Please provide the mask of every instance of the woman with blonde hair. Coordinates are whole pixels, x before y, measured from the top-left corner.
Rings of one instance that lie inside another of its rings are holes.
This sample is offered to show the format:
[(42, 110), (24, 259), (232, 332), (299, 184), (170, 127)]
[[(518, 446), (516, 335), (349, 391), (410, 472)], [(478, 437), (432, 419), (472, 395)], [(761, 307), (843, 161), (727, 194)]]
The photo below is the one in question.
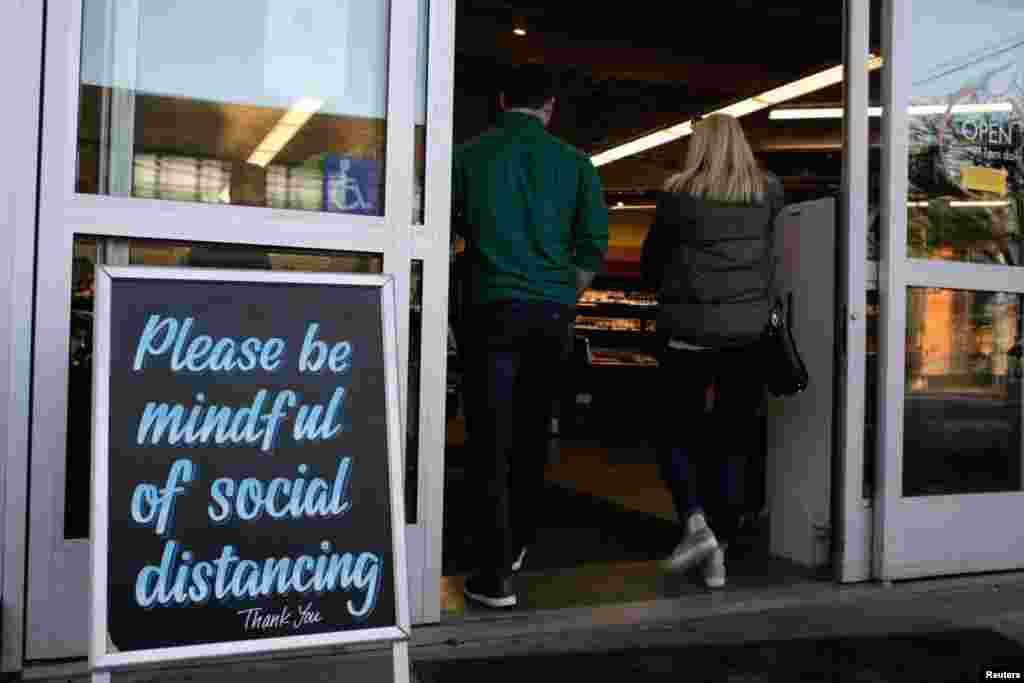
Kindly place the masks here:
[(671, 491), (678, 516), (685, 528), (683, 539), (663, 564), (666, 569), (679, 571), (703, 565), (704, 580), (710, 588), (725, 585), (724, 549), (737, 530), (744, 500), (744, 477), (748, 459), (757, 457), (758, 411), (764, 388), (759, 345), (774, 299), (775, 261), (772, 248), (774, 220), (785, 201), (779, 180), (760, 168), (736, 118), (716, 113), (695, 123), (682, 171), (668, 179), (658, 201), (655, 218), (642, 247), (642, 265), (646, 281), (658, 292), (659, 373), (664, 384), (658, 452), (661, 473)]

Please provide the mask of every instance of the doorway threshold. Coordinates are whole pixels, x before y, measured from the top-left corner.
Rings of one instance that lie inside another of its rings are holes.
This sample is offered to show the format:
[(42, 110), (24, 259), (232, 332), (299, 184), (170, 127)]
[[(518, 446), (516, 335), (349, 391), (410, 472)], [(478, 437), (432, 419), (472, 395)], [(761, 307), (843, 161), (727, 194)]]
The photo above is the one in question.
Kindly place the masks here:
[[(540, 544), (527, 552), (523, 570), (512, 579), (519, 599), (515, 612), (611, 607), (624, 604), (655, 602), (661, 600), (715, 600), (718, 593), (733, 594), (829, 584), (834, 581), (834, 573), (829, 566), (807, 567), (770, 554), (766, 533), (736, 538), (726, 552), (728, 580), (725, 589), (710, 589), (706, 587), (698, 570), (684, 573), (666, 573), (660, 566), (660, 553), (648, 559), (614, 559), (559, 563), (557, 555), (549, 552), (554, 540), (570, 543), (568, 535), (564, 534), (548, 539), (542, 529)], [(502, 611), (481, 606), (466, 599), (462, 591), (466, 575), (442, 576), (441, 595), (442, 621), (487, 619)]]

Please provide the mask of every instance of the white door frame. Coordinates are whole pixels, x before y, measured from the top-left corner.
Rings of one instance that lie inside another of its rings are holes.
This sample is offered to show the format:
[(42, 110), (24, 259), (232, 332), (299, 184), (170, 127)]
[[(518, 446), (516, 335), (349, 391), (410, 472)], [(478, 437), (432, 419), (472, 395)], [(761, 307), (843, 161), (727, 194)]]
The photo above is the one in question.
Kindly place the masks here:
[(7, 190), (0, 200), (0, 225), (6, 226), (3, 248), (0, 252), (0, 596), (3, 600), (0, 627), (4, 637), (0, 654), (0, 672), (16, 671), (21, 668), (24, 638), (26, 534), (27, 530), (32, 298), (34, 279), (37, 174), (40, 94), (42, 67), (43, 9), (41, 0), (14, 0), (5, 4), (0, 30), (0, 58), (4, 64), (19, 64), (18, 68), (7, 68), (0, 77), (3, 91), (14, 95), (5, 107), (4, 121), (9, 131), (4, 163), (0, 167), (0, 181)]
[(870, 577), (870, 555), (871, 541), (870, 506), (863, 496), (866, 349), (866, 291), (870, 269), (867, 261), (869, 133), (868, 116), (868, 69), (866, 65), (870, 42), (870, 0), (845, 0), (844, 13), (843, 215), (840, 229), (841, 251), (839, 282), (841, 306), (837, 311), (840, 339), (838, 410), (838, 450), (833, 479), (833, 515), (834, 537), (833, 557), (836, 579), (842, 582), (864, 581)]
[[(407, 527), (411, 608), (415, 622), (439, 619), (441, 484), (443, 477), (445, 340), (447, 303), (448, 217), (454, 0), (435, 0), (431, 4), (429, 53), (426, 224), (414, 230), (410, 225), (413, 207), (416, 52), (408, 47), (417, 43), (418, 0), (390, 0), (385, 190), (386, 201), (384, 217), (359, 216), (76, 194), (75, 186), (82, 3), (49, 2), (46, 22), (46, 50), (35, 308), (32, 447), (29, 557), (25, 611), (26, 647), (22, 661), (84, 656), (86, 651), (88, 541), (63, 539), (68, 360), (68, 329), (72, 247), (75, 234), (117, 238), (146, 238), (383, 253), (385, 271), (395, 276), (400, 316), (399, 357), (408, 359), (408, 320), (411, 258), (424, 260), (424, 321), (420, 385), (419, 514), (417, 524)], [(400, 386), (407, 386), (406, 363), (400, 364)], [(41, 15), (40, 0), (31, 3)]]
[(453, 129), (455, 28), (455, 0), (421, 0), (421, 9), (428, 17), (426, 128), (424, 207), (424, 225), (414, 228), (413, 258), (423, 262), (420, 396), (419, 453), (416, 537), (407, 536), (407, 550), (414, 552), (408, 542), (421, 543), (423, 562), (418, 605), (413, 606), (413, 623), (438, 622), (441, 617), (441, 593), (444, 472), (444, 448), (446, 433), (447, 360), (451, 209), (451, 176)]
[(1024, 511), (1024, 492), (960, 495), (940, 495), (912, 498), (902, 497), (906, 313), (907, 287), (931, 287), (1024, 294), (1024, 270), (1019, 267), (933, 261), (907, 258), (908, 120), (907, 108), (911, 93), (912, 18), (914, 0), (887, 0), (882, 19), (885, 65), (883, 76), (883, 104), (886, 114), (883, 124), (883, 234), (880, 285), (882, 303), (879, 460), (877, 464), (874, 575), (881, 580), (1008, 569), (1024, 567), (1024, 536), (1012, 533), (978, 533), (979, 525), (989, 525), (994, 520), (1019, 519)]

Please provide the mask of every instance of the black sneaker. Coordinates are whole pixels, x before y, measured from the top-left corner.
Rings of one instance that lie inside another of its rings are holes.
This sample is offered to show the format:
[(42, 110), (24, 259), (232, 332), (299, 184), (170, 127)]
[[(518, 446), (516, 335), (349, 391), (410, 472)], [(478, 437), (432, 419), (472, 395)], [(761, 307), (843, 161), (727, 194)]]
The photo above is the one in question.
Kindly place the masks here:
[(510, 581), (493, 575), (485, 574), (475, 574), (466, 580), (463, 591), (466, 597), (473, 601), (492, 608), (502, 608), (515, 606), (517, 602), (517, 597), (511, 586)]

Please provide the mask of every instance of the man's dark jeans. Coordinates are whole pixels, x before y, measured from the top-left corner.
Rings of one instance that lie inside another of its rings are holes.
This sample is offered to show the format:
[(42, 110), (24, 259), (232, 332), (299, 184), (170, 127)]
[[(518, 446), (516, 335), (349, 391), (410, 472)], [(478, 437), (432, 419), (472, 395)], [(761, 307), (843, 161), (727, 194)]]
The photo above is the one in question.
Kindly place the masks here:
[(480, 570), (506, 576), (519, 550), (535, 540), (537, 526), (544, 513), (540, 507), (544, 481), (547, 429), (554, 401), (559, 392), (569, 348), (574, 307), (552, 302), (530, 301), (510, 301), (468, 307), (463, 348), (466, 364), (466, 412), (471, 452), (469, 478), (476, 504), (464, 512), (476, 518), (475, 546)]

